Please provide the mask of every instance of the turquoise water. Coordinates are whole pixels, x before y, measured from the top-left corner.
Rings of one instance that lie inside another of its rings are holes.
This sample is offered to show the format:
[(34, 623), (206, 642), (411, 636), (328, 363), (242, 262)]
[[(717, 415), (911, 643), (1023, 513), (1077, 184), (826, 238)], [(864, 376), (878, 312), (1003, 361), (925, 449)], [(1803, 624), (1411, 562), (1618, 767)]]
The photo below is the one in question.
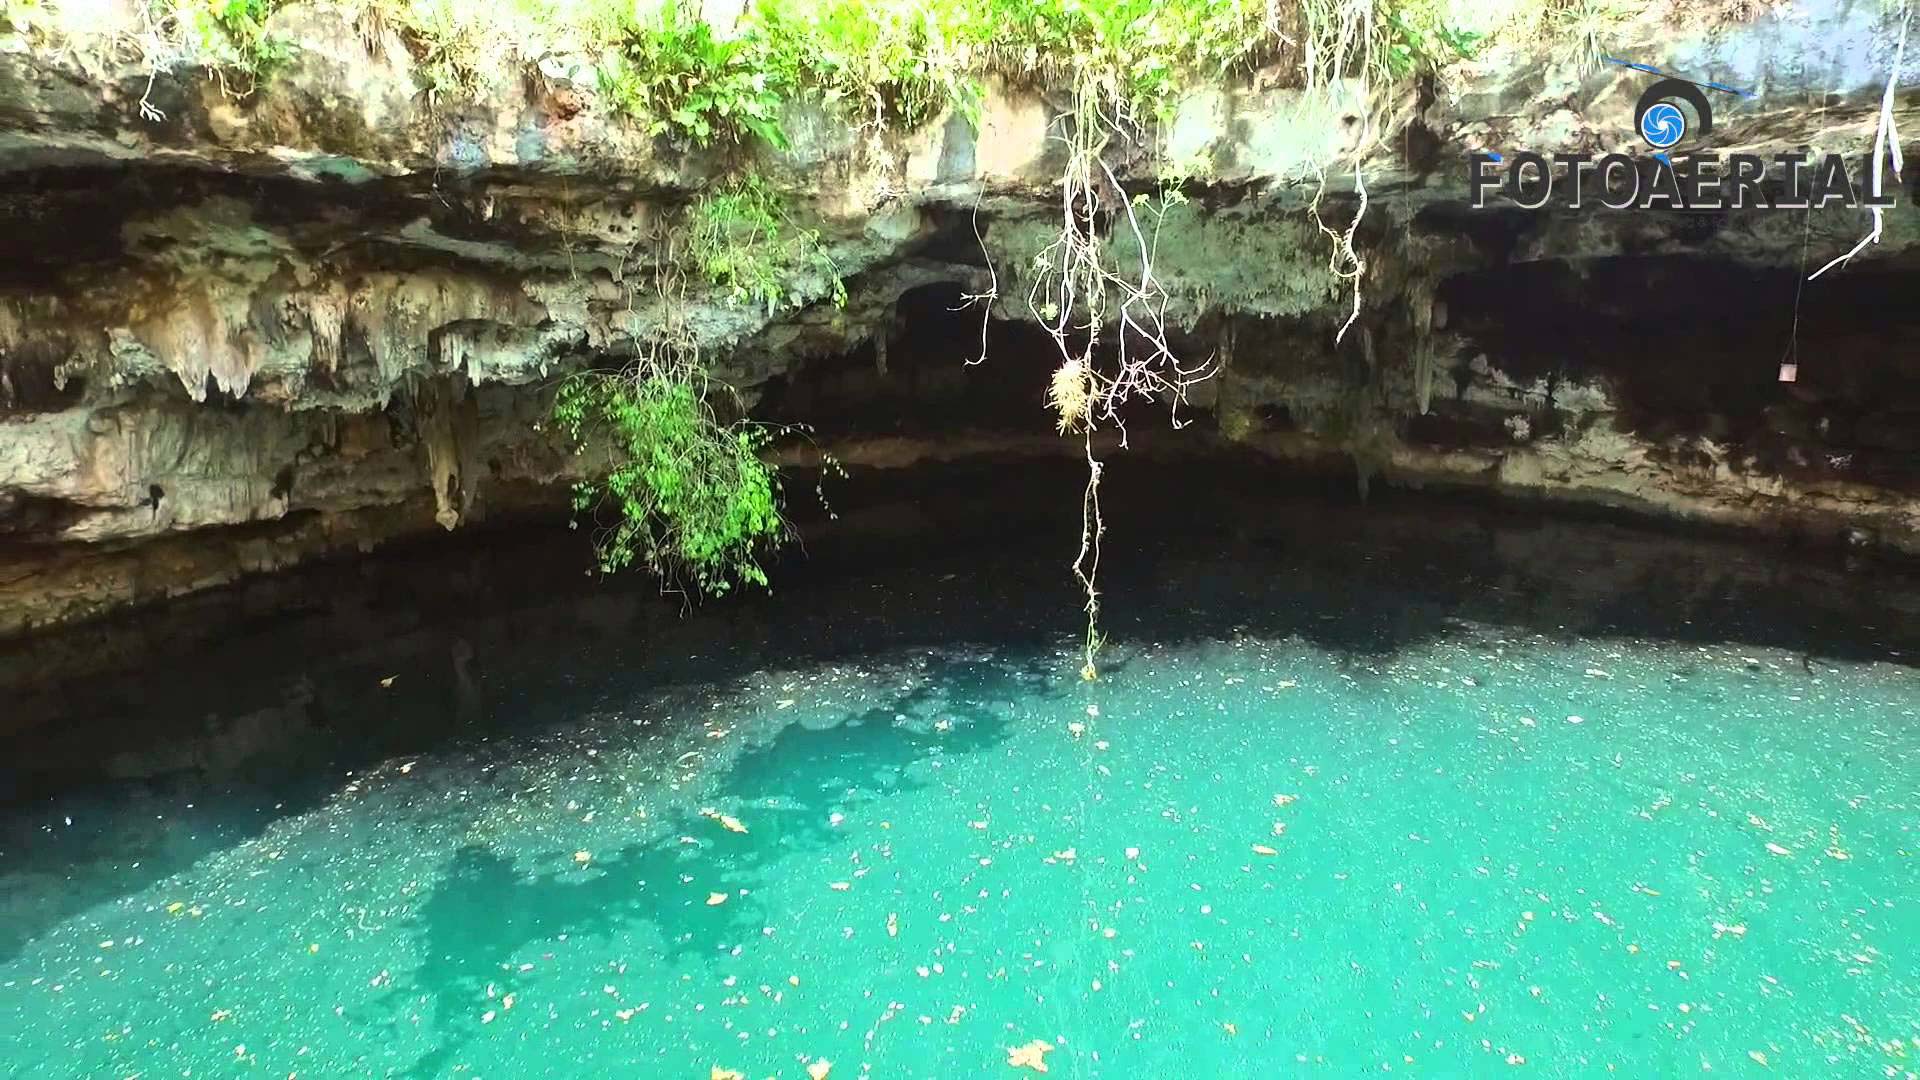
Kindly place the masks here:
[[(1920, 772), (1920, 674), (1896, 660), (1834, 662), (1759, 644), (1557, 636), (1461, 622), (1390, 651), (1354, 652), (1289, 634), (1233, 630), (1160, 643), (1141, 633), (1116, 646), (1102, 681), (1082, 684), (1066, 645), (955, 640), (641, 690), (626, 682), (583, 687), (561, 716), (322, 776), (319, 796), (293, 808), (207, 795), (39, 804), (0, 857), (0, 883), (35, 930), (0, 954), (0, 1061), (11, 1076), (133, 1076), (743, 1076), (926, 1077), (1019, 1076), (1008, 1050), (1041, 1041), (1051, 1076), (1331, 1076), (1910, 1076), (1920, 1065)], [(64, 908), (47, 898), (172, 844), (179, 870)], [(94, 856), (60, 862), (62, 838), (86, 833)]]

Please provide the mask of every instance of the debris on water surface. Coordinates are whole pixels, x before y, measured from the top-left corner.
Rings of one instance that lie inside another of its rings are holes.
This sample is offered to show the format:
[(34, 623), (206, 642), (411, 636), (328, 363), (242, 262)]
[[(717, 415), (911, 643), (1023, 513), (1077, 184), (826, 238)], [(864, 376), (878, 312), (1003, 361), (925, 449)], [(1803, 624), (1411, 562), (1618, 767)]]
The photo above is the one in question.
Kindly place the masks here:
[(811, 1080), (828, 1080), (832, 1063), (824, 1059), (819, 1059), (807, 1065), (807, 1072)]
[(711, 1068), (710, 1080), (745, 1080), (744, 1074), (739, 1071), (715, 1065)]
[(728, 898), (728, 894), (723, 892), (712, 892), (708, 894), (706, 901), (707, 906), (718, 906), (725, 903)]
[(748, 832), (747, 828), (739, 819), (711, 808), (701, 810), (701, 815), (715, 821), (728, 831), (743, 834)]
[(1278, 854), (1277, 849), (1264, 844), (1255, 844), (1251, 846), (1254, 853), (1263, 856), (1273, 856)]
[(1277, 807), (1283, 808), (1288, 806), (1297, 801), (1298, 797), (1296, 794), (1290, 794), (1280, 793), (1273, 796), (1273, 804)]
[(1044, 1073), (1050, 1071), (1043, 1056), (1054, 1050), (1054, 1045), (1038, 1038), (1024, 1045), (1008, 1048), (1008, 1066), (1020, 1068), (1029, 1068), (1035, 1071)]
[(1775, 842), (1769, 842), (1765, 845), (1767, 851), (1777, 856), (1787, 856), (1791, 855), (1791, 850)]
[(886, 930), (889, 937), (897, 937), (899, 932), (897, 913), (890, 912), (887, 917), (886, 924)]
[(590, 862), (592, 858), (591, 853), (585, 850), (575, 851), (573, 858), (577, 864), (584, 865)]

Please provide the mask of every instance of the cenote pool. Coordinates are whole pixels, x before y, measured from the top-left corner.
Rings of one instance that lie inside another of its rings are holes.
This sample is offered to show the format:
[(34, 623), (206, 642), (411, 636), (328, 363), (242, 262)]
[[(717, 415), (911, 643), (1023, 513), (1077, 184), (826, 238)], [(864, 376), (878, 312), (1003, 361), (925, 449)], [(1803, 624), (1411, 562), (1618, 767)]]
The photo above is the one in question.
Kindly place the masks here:
[(1919, 687), (1906, 612), (1874, 606), (1895, 590), (1840, 568), (1787, 570), (1795, 557), (1588, 525), (1429, 517), (1418, 507), (1278, 514), (1281, 524), (1166, 531), (1116, 559), (1110, 603), (1117, 632), (1100, 682), (1078, 679), (1071, 594), (1031, 552), (927, 554), (815, 569), (769, 603), (706, 610), (631, 642), (599, 623), (548, 634), (511, 613), (463, 634), (478, 656), (464, 697), (424, 660), (381, 663), (378, 642), (312, 677), (335, 704), (317, 756), (21, 790), (0, 836), (0, 879), (12, 928), (0, 940), (0, 1061), (17, 1076), (803, 1077), (1143, 1076), (1886, 1076), (1920, 1069)]

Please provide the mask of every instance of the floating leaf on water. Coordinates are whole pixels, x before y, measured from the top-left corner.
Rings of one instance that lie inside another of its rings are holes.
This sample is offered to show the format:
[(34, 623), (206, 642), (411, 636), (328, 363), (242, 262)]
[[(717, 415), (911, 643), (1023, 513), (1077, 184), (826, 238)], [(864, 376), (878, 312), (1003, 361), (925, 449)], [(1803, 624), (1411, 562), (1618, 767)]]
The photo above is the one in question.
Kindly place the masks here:
[(591, 861), (592, 856), (591, 853), (585, 850), (575, 851), (573, 858), (575, 862), (579, 864), (584, 865)]
[(745, 1080), (744, 1074), (736, 1070), (726, 1068), (716, 1065), (711, 1068), (710, 1080)]
[(728, 894), (721, 892), (712, 892), (708, 894), (706, 901), (707, 906), (718, 906), (725, 903), (728, 898)]
[(1790, 849), (1773, 842), (1768, 842), (1765, 847), (1769, 852), (1777, 856), (1789, 856), (1791, 853)]
[(702, 811), (702, 815), (715, 821), (728, 831), (744, 834), (748, 832), (747, 827), (737, 818), (710, 808)]
[(1054, 1045), (1036, 1038), (1025, 1045), (1008, 1048), (1009, 1057), (1007, 1062), (1008, 1066), (1028, 1068), (1044, 1073), (1049, 1071), (1043, 1055), (1054, 1050)]
[(378, 684), (383, 688), (391, 688), (398, 676), (396, 674), (380, 679)]
[(1264, 856), (1273, 856), (1278, 854), (1277, 849), (1267, 845), (1261, 844), (1256, 844), (1252, 845), (1253, 853)]
[(1283, 808), (1297, 801), (1298, 796), (1294, 794), (1275, 794), (1273, 797), (1273, 804), (1277, 807)]
[(886, 930), (889, 937), (898, 937), (898, 925), (897, 914), (890, 912), (887, 917), (886, 924)]
[(836, 881), (830, 883), (829, 887), (835, 891), (848, 891), (851, 887), (851, 883), (847, 881)]
[(813, 1080), (828, 1080), (832, 1063), (824, 1058), (810, 1063), (807, 1067), (808, 1076)]
[(1748, 1056), (1757, 1063), (1763, 1066), (1768, 1066), (1769, 1062), (1767, 1056), (1764, 1052), (1757, 1050), (1750, 1050)]

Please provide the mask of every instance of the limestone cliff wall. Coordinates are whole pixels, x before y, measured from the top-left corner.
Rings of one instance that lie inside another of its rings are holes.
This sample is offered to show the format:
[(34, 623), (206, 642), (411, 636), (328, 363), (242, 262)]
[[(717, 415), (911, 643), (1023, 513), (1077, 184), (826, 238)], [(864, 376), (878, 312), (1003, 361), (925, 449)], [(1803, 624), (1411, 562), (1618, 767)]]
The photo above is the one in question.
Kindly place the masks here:
[[(275, 30), (301, 43), (284, 68), (245, 97), (191, 64), (156, 73), (0, 34), (0, 637), (507, 510), (546, 505), (583, 464), (542, 425), (553, 383), (568, 370), (630, 355), (672, 315), (690, 329), (719, 374), (769, 413), (803, 419), (850, 464), (884, 466), (973, 452), (1056, 453), (1040, 403), (1050, 345), (1027, 326), (1033, 255), (1057, 226), (1060, 105), (1039, 90), (992, 86), (976, 123), (945, 115), (919, 131), (863, 132), (813, 104), (790, 106), (787, 150), (755, 149), (754, 167), (788, 192), (850, 291), (839, 309), (828, 273), (797, 278), (791, 307), (776, 313), (702, 292), (672, 304), (633, 286), (660, 254), (652, 228), (711, 184), (728, 162), (675, 148), (612, 114), (591, 87), (532, 69), (478, 103), (424, 98), (405, 43), (322, 3), (276, 13)], [(1359, 481), (1463, 486), (1920, 551), (1920, 314), (1909, 310), (1920, 218), (1903, 192), (1879, 242), (1847, 269), (1802, 287), (1805, 271), (1850, 246), (1868, 224), (1861, 211), (1617, 214), (1467, 208), (1465, 154), (1482, 149), (1628, 150), (1640, 73), (1586, 64), (1534, 42), (1497, 42), (1478, 58), (1407, 89), (1378, 122), (1350, 85), (1312, 96), (1252, 77), (1171, 102), (1153, 149), (1116, 158), (1119, 174), (1145, 191), (1174, 162), (1189, 200), (1161, 221), (1155, 256), (1181, 347), (1220, 370), (1193, 395), (1199, 445), (1235, 441), (1296, 465), (1352, 469)], [(1878, 4), (1815, 0), (1703, 25), (1662, 7), (1621, 31), (1636, 58), (1755, 88), (1758, 96), (1716, 118), (1716, 149), (1861, 153), (1870, 146), (1899, 28)], [(1306, 207), (1344, 223), (1362, 203), (1354, 162), (1365, 181), (1359, 316), (1335, 345), (1353, 302)], [(985, 374), (955, 375), (982, 332), (948, 310), (992, 290)], [(950, 408), (961, 377), (1018, 383), (972, 414)], [(1920, 132), (1919, 93), (1894, 96), (1899, 125)], [(874, 411), (930, 419), (876, 428)], [(1798, 383), (1776, 381), (1782, 357), (1800, 363)]]

